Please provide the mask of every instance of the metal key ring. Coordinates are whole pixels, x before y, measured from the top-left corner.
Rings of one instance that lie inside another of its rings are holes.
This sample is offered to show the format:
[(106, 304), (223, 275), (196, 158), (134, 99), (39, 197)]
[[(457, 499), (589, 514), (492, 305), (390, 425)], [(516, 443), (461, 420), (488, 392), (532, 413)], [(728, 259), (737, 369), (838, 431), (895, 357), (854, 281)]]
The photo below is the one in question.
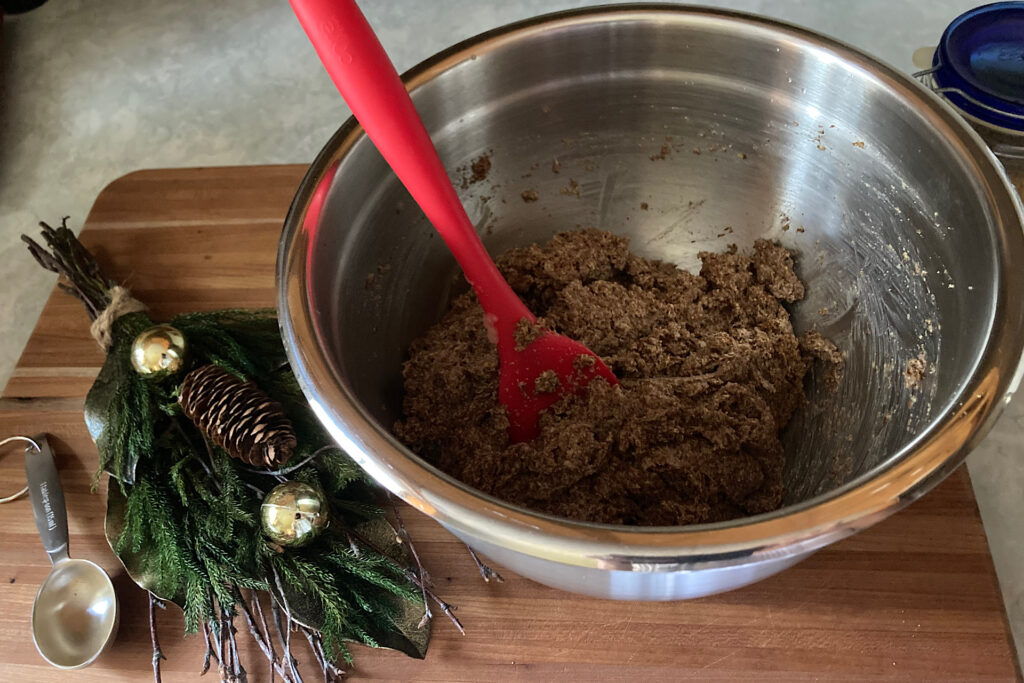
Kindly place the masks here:
[[(37, 452), (41, 452), (40, 447), (36, 441), (28, 437), (22, 436), (13, 436), (0, 440), (0, 448), (14, 441), (21, 441), (25, 442), (34, 448)], [(28, 492), (27, 483), (24, 488), (12, 495), (0, 498), (0, 504), (11, 502), (24, 495)]]

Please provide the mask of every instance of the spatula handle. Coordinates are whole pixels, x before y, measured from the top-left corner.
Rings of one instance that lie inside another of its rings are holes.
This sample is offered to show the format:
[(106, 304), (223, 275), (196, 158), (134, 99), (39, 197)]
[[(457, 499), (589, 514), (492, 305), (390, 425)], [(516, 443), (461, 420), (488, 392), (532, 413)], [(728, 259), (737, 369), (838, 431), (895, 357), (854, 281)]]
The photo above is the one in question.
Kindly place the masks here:
[(290, 0), (294, 11), (332, 79), (355, 116), (389, 165), (445, 241), (476, 291), (485, 310), (513, 323), (523, 317), (534, 319), (505, 282), (482, 244), (453, 187), (424, 126), (399, 76), (369, 24), (353, 0)]

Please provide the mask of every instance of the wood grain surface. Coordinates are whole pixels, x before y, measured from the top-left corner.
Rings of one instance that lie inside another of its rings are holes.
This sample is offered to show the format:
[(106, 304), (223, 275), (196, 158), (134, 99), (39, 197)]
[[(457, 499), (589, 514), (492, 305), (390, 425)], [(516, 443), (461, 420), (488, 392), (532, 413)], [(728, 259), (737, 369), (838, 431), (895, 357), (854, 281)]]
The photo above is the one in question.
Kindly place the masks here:
[[(404, 681), (775, 679), (1014, 680), (1018, 674), (989, 550), (966, 472), (962, 467), (944, 484), (911, 507), (866, 532), (823, 550), (794, 568), (758, 584), (719, 596), (677, 603), (621, 603), (577, 597), (539, 585), (504, 570), (505, 584), (484, 583), (461, 545), (434, 522), (409, 510), (405, 518), (441, 594), (457, 606), (468, 634), (461, 636), (443, 619), (438, 619), (426, 661), (356, 646), (353, 678)], [(81, 417), (82, 400), (103, 359), (88, 333), (88, 320), (78, 301), (56, 291), (50, 298), (0, 403), (0, 436), (49, 432), (57, 454), (69, 512), (72, 556), (95, 560), (114, 575), (122, 606), (120, 633), (114, 647), (90, 668), (66, 674), (46, 666), (32, 645), (29, 620), (31, 600), (50, 567), (36, 535), (28, 500), (0, 506), (0, 681), (151, 681), (151, 656), (144, 593), (128, 580), (103, 539), (104, 494), (89, 492), (97, 455)], [(304, 167), (280, 166), (143, 171), (118, 179), (101, 193), (87, 221), (82, 238), (114, 276), (126, 282), (158, 319), (189, 310), (272, 305), (275, 249), (283, 217)], [(159, 615), (164, 681), (197, 681), (204, 647), (196, 637), (183, 638), (181, 613), (171, 607)], [(15, 490), (25, 481), (20, 450), (0, 452), (0, 492)], [(243, 650), (251, 682), (269, 680), (265, 658), (250, 644)], [(319, 680), (318, 672), (305, 657), (306, 681)]]

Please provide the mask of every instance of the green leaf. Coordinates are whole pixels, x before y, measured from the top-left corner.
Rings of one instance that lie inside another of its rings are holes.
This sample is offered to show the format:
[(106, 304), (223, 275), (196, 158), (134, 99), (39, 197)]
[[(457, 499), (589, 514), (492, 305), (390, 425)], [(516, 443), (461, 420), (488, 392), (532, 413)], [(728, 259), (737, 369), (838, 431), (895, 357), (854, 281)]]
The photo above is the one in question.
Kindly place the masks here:
[[(394, 602), (398, 609), (396, 615), (390, 619), (397, 631), (373, 634), (384, 647), (401, 651), (410, 656), (422, 659), (426, 654), (431, 634), (431, 621), (419, 628), (424, 612), (424, 606), (420, 600), (402, 600), (395, 596)], [(380, 515), (357, 526), (356, 530), (365, 538), (390, 555), (399, 559), (407, 566), (412, 564), (412, 558), (406, 545), (398, 542), (394, 529), (384, 516)]]
[[(84, 416), (88, 431), (98, 448), (100, 456), (100, 469), (109, 472), (108, 468), (112, 460), (108, 440), (108, 409), (117, 390), (120, 372), (116, 366), (120, 363), (108, 355), (104, 364), (94, 383), (87, 394), (84, 405)], [(134, 471), (130, 480), (124, 483), (134, 483)]]
[(392, 620), (396, 630), (392, 631), (381, 630), (377, 631), (370, 630), (371, 635), (385, 648), (401, 651), (409, 656), (420, 659), (425, 658), (428, 648), (431, 635), (432, 621), (422, 627), (418, 626), (422, 619), (424, 612), (422, 603), (406, 600), (402, 600), (399, 605), (400, 613)]

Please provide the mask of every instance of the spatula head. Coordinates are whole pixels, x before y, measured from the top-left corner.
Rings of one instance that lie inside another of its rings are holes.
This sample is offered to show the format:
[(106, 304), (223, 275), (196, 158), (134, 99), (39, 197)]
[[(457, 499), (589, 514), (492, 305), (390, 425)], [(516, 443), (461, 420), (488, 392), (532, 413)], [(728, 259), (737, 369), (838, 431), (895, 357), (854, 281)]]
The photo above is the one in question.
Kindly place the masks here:
[(539, 414), (565, 396), (583, 391), (589, 382), (599, 377), (611, 384), (618, 384), (618, 380), (602, 360), (585, 346), (567, 337), (544, 329), (537, 337), (524, 345), (516, 343), (514, 339), (499, 339), (500, 367), (499, 400), (506, 409), (510, 423), (509, 435), (513, 442), (530, 441), (537, 435)]

